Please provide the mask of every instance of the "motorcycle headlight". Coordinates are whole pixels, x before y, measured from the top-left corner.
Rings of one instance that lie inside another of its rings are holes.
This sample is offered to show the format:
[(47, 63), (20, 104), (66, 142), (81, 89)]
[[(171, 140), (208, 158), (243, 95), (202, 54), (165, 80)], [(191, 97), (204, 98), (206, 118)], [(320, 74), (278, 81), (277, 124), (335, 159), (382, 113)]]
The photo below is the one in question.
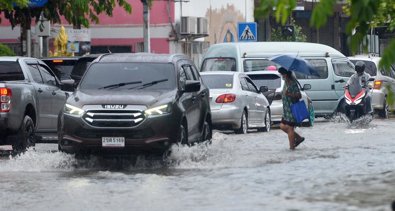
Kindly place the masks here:
[(64, 113), (67, 114), (75, 116), (80, 117), (83, 115), (84, 111), (83, 109), (67, 104), (65, 104), (64, 109)]
[(145, 116), (148, 117), (154, 116), (158, 116), (170, 113), (171, 109), (169, 108), (171, 108), (169, 104), (164, 104), (166, 105), (162, 105), (151, 108), (144, 111)]

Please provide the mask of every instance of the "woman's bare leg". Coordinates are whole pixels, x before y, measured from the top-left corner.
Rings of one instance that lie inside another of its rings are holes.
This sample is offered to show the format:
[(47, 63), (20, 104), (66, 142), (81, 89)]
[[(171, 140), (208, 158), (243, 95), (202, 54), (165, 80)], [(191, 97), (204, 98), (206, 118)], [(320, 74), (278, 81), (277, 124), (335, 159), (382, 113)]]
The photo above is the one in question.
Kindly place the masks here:
[(280, 126), (281, 130), (282, 130), (286, 133), (287, 133), (288, 136), (290, 149), (293, 150), (295, 149), (295, 133), (294, 128), (288, 125), (281, 123)]

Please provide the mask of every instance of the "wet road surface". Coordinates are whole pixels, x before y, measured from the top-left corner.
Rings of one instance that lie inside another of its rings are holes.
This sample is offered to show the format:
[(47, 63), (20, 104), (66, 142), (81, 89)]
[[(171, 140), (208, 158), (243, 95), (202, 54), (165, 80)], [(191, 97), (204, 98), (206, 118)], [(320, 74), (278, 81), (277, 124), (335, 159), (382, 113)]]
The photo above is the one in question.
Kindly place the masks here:
[(312, 128), (303, 127), (296, 130), (307, 139), (294, 151), (289, 151), (287, 136), (278, 129), (274, 129), (268, 133), (260, 133), (253, 131), (246, 135), (239, 135), (223, 132), (215, 132), (212, 144), (202, 144), (192, 147), (175, 147), (170, 158), (172, 162), (168, 164), (147, 158), (127, 159), (106, 159), (95, 157), (84, 160), (77, 160), (72, 155), (56, 152), (57, 146), (53, 144), (37, 144), (36, 148), (16, 157), (4, 157), (0, 159), (0, 210), (231, 210), (384, 210), (391, 210), (390, 205), (395, 198), (395, 119), (374, 119), (371, 123), (349, 125), (340, 118), (329, 120), (320, 120)]

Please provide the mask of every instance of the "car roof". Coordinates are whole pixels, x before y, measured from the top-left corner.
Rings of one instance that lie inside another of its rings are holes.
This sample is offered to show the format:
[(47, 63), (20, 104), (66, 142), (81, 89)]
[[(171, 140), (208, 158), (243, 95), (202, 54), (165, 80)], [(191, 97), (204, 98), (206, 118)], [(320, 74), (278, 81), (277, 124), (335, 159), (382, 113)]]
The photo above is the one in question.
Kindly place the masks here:
[(0, 61), (17, 61), (19, 59), (37, 59), (32, 57), (14, 56), (0, 56)]
[(281, 74), (279, 72), (275, 71), (271, 71), (265, 70), (267, 71), (259, 71), (245, 72), (247, 75), (276, 75), (281, 76)]
[[(216, 54), (221, 55), (224, 57), (232, 56), (232, 48), (237, 49), (240, 53), (242, 57), (247, 58), (253, 58), (266, 57), (281, 54), (285, 54), (294, 53), (300, 56), (312, 57), (317, 56), (322, 56), (336, 58), (345, 58), (345, 55), (333, 48), (324, 44), (304, 42), (241, 42), (237, 43), (221, 43), (212, 45), (208, 50), (206, 58), (216, 57)], [(224, 48), (224, 50), (219, 50), (220, 48)], [(211, 51), (211, 53), (208, 52)]]
[(59, 60), (77, 60), (81, 57), (47, 57), (43, 58), (39, 58), (44, 61)]
[(351, 60), (367, 61), (371, 61), (377, 64), (377, 66), (381, 58), (382, 57), (380, 57), (368, 55), (356, 55), (354, 56), (349, 56), (348, 58)]
[(237, 75), (247, 75), (243, 72), (239, 72), (229, 71), (210, 71), (206, 72), (200, 72), (200, 75), (232, 75), (230, 76)]
[(111, 54), (106, 54), (102, 55), (98, 61), (99, 62), (134, 62), (155, 63), (171, 63), (176, 61), (177, 60), (182, 59), (186, 59), (191, 60), (186, 55), (180, 54), (166, 54), (144, 53), (109, 53)]

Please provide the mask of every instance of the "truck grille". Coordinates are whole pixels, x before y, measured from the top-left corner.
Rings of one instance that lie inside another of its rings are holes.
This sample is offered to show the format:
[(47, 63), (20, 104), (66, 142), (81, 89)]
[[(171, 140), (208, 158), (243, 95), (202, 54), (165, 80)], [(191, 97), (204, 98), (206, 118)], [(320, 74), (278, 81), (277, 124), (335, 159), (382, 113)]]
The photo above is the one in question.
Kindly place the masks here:
[(144, 120), (144, 116), (143, 112), (134, 110), (89, 110), (83, 115), (83, 119), (89, 124), (96, 127), (109, 127), (113, 128), (120, 127), (132, 127), (137, 125), (143, 121)]

